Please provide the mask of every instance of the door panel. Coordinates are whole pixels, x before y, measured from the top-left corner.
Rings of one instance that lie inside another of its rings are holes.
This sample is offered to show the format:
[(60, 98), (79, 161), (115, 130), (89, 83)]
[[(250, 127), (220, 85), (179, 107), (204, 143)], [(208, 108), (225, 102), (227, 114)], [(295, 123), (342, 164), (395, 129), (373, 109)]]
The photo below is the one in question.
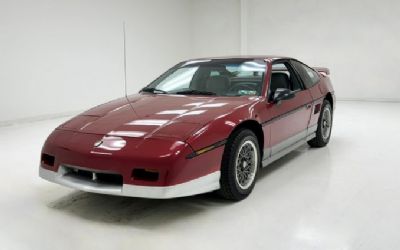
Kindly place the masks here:
[(308, 90), (303, 90), (296, 93), (296, 96), (292, 99), (283, 101), (278, 104), (273, 104), (270, 108), (270, 112), (273, 113), (273, 119), (271, 122), (271, 155), (275, 154), (280, 151), (306, 137), (307, 133), (307, 129), (309, 122), (312, 108), (311, 107), (312, 98)]
[[(268, 75), (266, 88), (267, 92), (265, 93), (267, 98), (265, 113), (261, 116), (262, 121), (267, 121), (263, 123), (264, 132), (269, 136), (268, 145), (265, 145), (264, 158), (268, 158), (272, 159), (274, 155), (277, 156), (286, 148), (306, 138), (307, 134), (307, 129), (310, 119), (312, 107), (312, 97), (309, 90), (305, 89), (298, 76), (288, 60), (279, 60), (268, 64)], [(272, 100), (274, 92), (278, 88), (288, 88), (295, 92), (295, 97), (291, 99), (281, 101), (275, 104)], [(285, 78), (281, 73), (288, 75)]]

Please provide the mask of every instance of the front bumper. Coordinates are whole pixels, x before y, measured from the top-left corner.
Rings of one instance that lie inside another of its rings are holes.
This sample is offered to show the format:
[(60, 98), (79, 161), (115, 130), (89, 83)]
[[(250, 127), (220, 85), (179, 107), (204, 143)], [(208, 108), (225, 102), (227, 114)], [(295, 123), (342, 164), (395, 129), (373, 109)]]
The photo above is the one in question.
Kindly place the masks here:
[(40, 177), (51, 182), (59, 184), (68, 187), (88, 192), (123, 196), (162, 199), (189, 196), (197, 194), (204, 193), (216, 190), (220, 188), (219, 180), (220, 178), (220, 171), (216, 171), (201, 177), (191, 180), (187, 182), (170, 186), (146, 186), (126, 184), (124, 183), (120, 185), (99, 183), (94, 180), (85, 180), (78, 178), (71, 177), (60, 167), (57, 172), (45, 169), (41, 165), (39, 168), (39, 173)]

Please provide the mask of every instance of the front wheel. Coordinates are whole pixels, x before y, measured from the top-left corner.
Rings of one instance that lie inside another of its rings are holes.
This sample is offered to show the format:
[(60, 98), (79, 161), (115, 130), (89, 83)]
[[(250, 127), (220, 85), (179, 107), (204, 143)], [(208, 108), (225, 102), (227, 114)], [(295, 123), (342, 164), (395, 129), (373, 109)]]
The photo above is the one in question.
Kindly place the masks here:
[(251, 192), (254, 186), (258, 169), (259, 168), (261, 159), (258, 141), (256, 135), (251, 130), (245, 129), (234, 132), (229, 138), (224, 151), (221, 167), (220, 190), (217, 192), (224, 198), (237, 201), (246, 198)]
[(312, 147), (323, 147), (327, 145), (330, 139), (332, 126), (332, 107), (329, 101), (328, 100), (324, 100), (322, 106), (318, 122), (318, 125), (316, 133), (316, 137), (309, 141), (308, 140), (308, 144)]

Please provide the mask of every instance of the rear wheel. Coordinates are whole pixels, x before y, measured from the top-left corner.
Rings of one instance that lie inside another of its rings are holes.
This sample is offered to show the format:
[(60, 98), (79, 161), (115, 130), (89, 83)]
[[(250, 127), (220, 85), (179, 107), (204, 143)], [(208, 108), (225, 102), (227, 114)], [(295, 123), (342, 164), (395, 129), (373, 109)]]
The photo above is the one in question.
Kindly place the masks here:
[(221, 167), (220, 190), (217, 192), (224, 198), (232, 200), (241, 200), (247, 197), (251, 192), (255, 184), (256, 177), (260, 163), (260, 153), (258, 141), (256, 135), (251, 130), (245, 129), (234, 132), (229, 138), (224, 151)]
[(308, 144), (312, 147), (323, 147), (328, 144), (330, 138), (332, 126), (332, 107), (329, 101), (328, 100), (324, 100), (322, 106), (318, 122), (318, 125), (316, 133), (316, 137), (309, 141), (308, 140)]

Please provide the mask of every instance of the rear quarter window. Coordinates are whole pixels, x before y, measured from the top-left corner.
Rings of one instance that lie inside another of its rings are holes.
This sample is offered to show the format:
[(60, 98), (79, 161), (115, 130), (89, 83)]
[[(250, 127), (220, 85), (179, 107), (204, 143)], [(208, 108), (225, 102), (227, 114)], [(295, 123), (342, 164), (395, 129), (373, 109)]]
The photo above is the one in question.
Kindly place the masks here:
[(297, 61), (292, 61), (291, 63), (298, 73), (306, 87), (309, 88), (313, 86), (319, 82), (320, 80), (320, 78), (317, 72), (311, 68)]

